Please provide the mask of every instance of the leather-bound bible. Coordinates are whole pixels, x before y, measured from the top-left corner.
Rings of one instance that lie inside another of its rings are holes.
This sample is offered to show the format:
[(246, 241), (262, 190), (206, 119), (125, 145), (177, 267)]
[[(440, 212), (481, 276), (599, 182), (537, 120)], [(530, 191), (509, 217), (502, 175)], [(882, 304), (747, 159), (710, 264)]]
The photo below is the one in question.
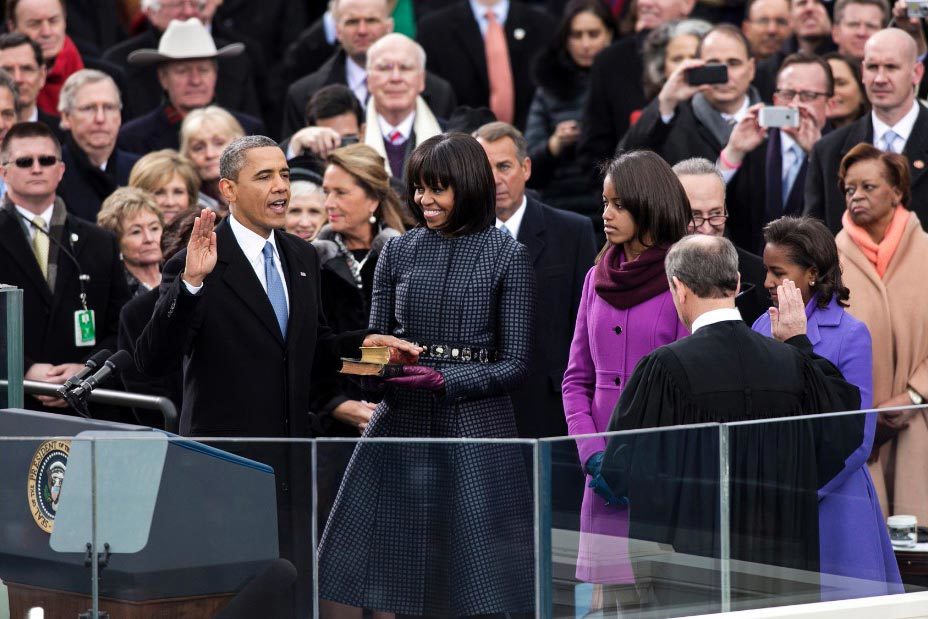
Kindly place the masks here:
[(345, 374), (365, 376), (393, 377), (403, 375), (401, 364), (390, 364), (390, 348), (386, 346), (376, 346), (374, 347), (361, 347), (361, 359), (342, 358), (342, 366), (340, 373)]

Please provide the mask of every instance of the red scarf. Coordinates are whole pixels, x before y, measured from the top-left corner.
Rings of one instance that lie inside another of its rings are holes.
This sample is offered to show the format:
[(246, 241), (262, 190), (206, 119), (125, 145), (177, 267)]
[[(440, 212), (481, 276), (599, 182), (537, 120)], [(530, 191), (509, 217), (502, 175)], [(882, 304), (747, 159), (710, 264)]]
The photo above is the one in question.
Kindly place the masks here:
[(646, 249), (635, 261), (626, 261), (623, 248), (617, 245), (610, 246), (597, 265), (594, 280), (596, 293), (616, 309), (628, 309), (646, 301), (668, 290), (669, 286), (663, 263), (670, 246), (657, 246)]
[(37, 98), (37, 107), (47, 114), (57, 117), (59, 113), (57, 108), (60, 92), (66, 79), (72, 74), (84, 68), (84, 64), (78, 50), (70, 37), (65, 36), (62, 48), (48, 72), (45, 85), (40, 92)]

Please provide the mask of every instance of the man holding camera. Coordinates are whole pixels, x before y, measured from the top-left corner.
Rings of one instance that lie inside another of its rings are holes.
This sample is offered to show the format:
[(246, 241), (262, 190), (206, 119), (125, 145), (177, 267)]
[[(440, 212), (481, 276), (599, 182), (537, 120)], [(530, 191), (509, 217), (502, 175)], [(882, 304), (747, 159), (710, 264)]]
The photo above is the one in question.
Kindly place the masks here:
[(755, 61), (750, 55), (748, 42), (740, 30), (728, 23), (713, 27), (703, 39), (698, 50), (698, 58), (684, 62), (670, 76), (656, 99), (647, 106), (636, 124), (631, 127), (619, 146), (620, 150), (649, 149), (658, 153), (671, 165), (690, 157), (702, 157), (715, 161), (728, 140), (733, 128), (748, 112), (750, 106), (761, 99), (751, 85), (755, 70)]
[(731, 240), (738, 246), (750, 252), (761, 254), (763, 250), (763, 228), (767, 223), (784, 215), (801, 215), (804, 205), (804, 186), (809, 154), (825, 130), (827, 101), (833, 95), (833, 75), (828, 63), (816, 55), (800, 52), (786, 57), (778, 73), (773, 98), (775, 107), (766, 107), (762, 104), (753, 105), (733, 130), (726, 146), (719, 155), (718, 166), (727, 184), (727, 198), (730, 214), (728, 225)]

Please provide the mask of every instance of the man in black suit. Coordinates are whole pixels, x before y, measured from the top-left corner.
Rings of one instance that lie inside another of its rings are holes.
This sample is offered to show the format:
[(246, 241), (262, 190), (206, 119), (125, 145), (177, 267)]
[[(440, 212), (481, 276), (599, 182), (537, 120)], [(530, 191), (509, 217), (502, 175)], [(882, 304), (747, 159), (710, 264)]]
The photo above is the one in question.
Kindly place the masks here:
[[(121, 149), (140, 155), (166, 148), (178, 150), (180, 145), (179, 129), (184, 116), (192, 110), (209, 105), (217, 96), (219, 86), (217, 66), (240, 54), (245, 48), (240, 44), (231, 44), (217, 50), (210, 35), (198, 20), (192, 18), (186, 22), (172, 22), (158, 44), (158, 49), (140, 49), (133, 52), (129, 61), (134, 64), (157, 67), (157, 76), (167, 100), (154, 110), (123, 125), (119, 133), (118, 144)], [(228, 110), (241, 123), (246, 135), (264, 133), (264, 125), (259, 119), (234, 109)]]
[[(754, 59), (750, 57), (748, 43), (741, 31), (732, 25), (722, 24), (711, 29), (702, 40), (698, 52), (698, 59), (684, 61), (670, 76), (656, 99), (647, 106), (635, 125), (630, 128), (619, 146), (621, 150), (642, 149), (654, 150), (672, 165), (684, 159), (696, 156), (715, 160), (728, 140), (733, 126), (747, 114), (749, 106), (759, 101), (759, 97), (751, 85), (754, 74)], [(728, 66), (728, 82), (709, 86), (692, 86), (687, 82), (686, 70), (710, 63), (722, 63)]]
[[(134, 51), (159, 47), (159, 42), (173, 20), (201, 19), (199, 2), (168, 2), (160, 0), (143, 0), (142, 9), (151, 25), (143, 32), (112, 47), (104, 53), (103, 60), (119, 67), (125, 72), (124, 104), (125, 108), (124, 116), (129, 120), (157, 108), (162, 100), (162, 89), (158, 73), (153, 65), (138, 65), (130, 62), (129, 57)], [(253, 67), (247, 55), (240, 55), (219, 64), (216, 80), (217, 104), (229, 110), (236, 110), (252, 116), (260, 116), (261, 112), (254, 75), (257, 68)], [(214, 32), (215, 45), (221, 48), (228, 46), (232, 42)]]
[[(289, 170), (284, 154), (275, 142), (263, 136), (247, 136), (234, 140), (224, 151), (220, 162), (220, 188), (230, 205), (231, 215), (214, 230), (215, 213), (204, 209), (195, 224), (187, 247), (165, 264), (160, 297), (153, 315), (136, 343), (135, 360), (141, 373), (161, 377), (183, 366), (184, 388), (180, 431), (182, 435), (301, 438), (313, 436), (317, 425), (310, 412), (313, 403), (329, 398), (339, 357), (358, 357), (360, 344), (393, 346), (405, 358), (417, 359), (418, 348), (391, 336), (367, 335), (366, 331), (334, 335), (326, 324), (319, 298), (319, 262), (314, 248), (295, 236), (282, 232), (289, 198)], [(278, 485), (278, 515), (282, 555), (294, 561), (307, 579), (311, 550), (306, 528), (309, 519), (311, 480), (306, 478), (306, 449), (289, 450), (281, 444), (222, 445), (274, 466)]]
[[(733, 425), (727, 428), (728, 445), (720, 446), (718, 428), (691, 428), (674, 432), (622, 433), (609, 438), (602, 465), (602, 479), (615, 497), (625, 497), (630, 506), (628, 538), (664, 544), (674, 553), (718, 558), (719, 455), (724, 448), (729, 455), (726, 489), (730, 491), (731, 559), (765, 566), (767, 574), (731, 569), (732, 592), (776, 585), (778, 592), (791, 593), (787, 576), (776, 568), (819, 571), (818, 490), (838, 474), (863, 439), (864, 417), (812, 417), (776, 423)], [(610, 432), (682, 425), (754, 421), (857, 409), (861, 402), (858, 388), (845, 381), (834, 365), (814, 354), (806, 332), (805, 308), (799, 290), (789, 280), (778, 288), (779, 308), (773, 313), (773, 337), (762, 336), (745, 325), (734, 306), (738, 285), (737, 258), (732, 244), (725, 238), (691, 234), (673, 246), (664, 262), (677, 312), (692, 335), (655, 350), (640, 361), (621, 396), (609, 424)], [(665, 588), (676, 567), (673, 558), (656, 567), (650, 555), (644, 561), (653, 571), (646, 580), (654, 590), (643, 603), (651, 610), (660, 607), (664, 613), (682, 603), (701, 612), (716, 612), (719, 602), (718, 580), (700, 591)], [(733, 596), (737, 608), (750, 608), (758, 599), (749, 595)], [(631, 565), (640, 577), (637, 559)]]
[(291, 83), (316, 71), (338, 50), (338, 43), (334, 18), (331, 11), (327, 10), (297, 36), (283, 54), (283, 76), (286, 83)]
[(62, 160), (67, 170), (57, 190), (72, 214), (94, 223), (102, 202), (118, 187), (127, 185), (130, 172), (139, 156), (115, 148), (121, 121), (121, 98), (116, 85), (107, 74), (91, 69), (83, 69), (70, 76), (63, 86), (59, 100), (62, 128), (68, 132), (62, 151)]
[[(14, 125), (7, 133), (0, 148), (6, 192), (0, 216), (0, 281), (23, 289), (24, 363), (26, 379), (60, 384), (80, 369), (84, 360), (103, 348), (115, 350), (119, 311), (129, 295), (115, 237), (95, 226), (69, 215), (62, 200), (56, 199), (55, 192), (64, 172), (60, 146), (51, 130), (43, 124), (28, 122)], [(75, 332), (75, 324), (85, 310), (93, 311), (94, 332)], [(38, 396), (43, 405), (61, 410), (66, 404), (58, 398)], [(80, 298), (86, 292), (86, 307)]]
[(847, 205), (836, 181), (841, 160), (852, 147), (862, 142), (870, 143), (880, 149), (906, 155), (910, 166), (912, 198), (910, 204), (924, 226), (928, 225), (928, 182), (925, 174), (928, 157), (928, 111), (916, 100), (915, 91), (923, 76), (924, 66), (918, 62), (916, 44), (910, 35), (900, 29), (890, 28), (873, 35), (866, 44), (863, 68), (863, 83), (872, 108), (871, 113), (821, 139), (814, 147), (809, 161), (805, 187), (805, 214), (820, 218), (836, 235), (842, 228), (841, 219)]
[(729, 237), (737, 246), (759, 254), (763, 251), (763, 228), (767, 223), (784, 215), (798, 216), (803, 212), (805, 179), (808, 165), (808, 155), (826, 129), (828, 100), (833, 95), (833, 76), (829, 64), (820, 57), (803, 53), (797, 53), (786, 57), (778, 74), (774, 105), (794, 108), (800, 116), (799, 127), (765, 128), (758, 123), (758, 116), (763, 104), (752, 107), (734, 129), (717, 165), (726, 181), (730, 216), (728, 223)]
[[(721, 174), (715, 164), (704, 158), (692, 158), (680, 162), (673, 166), (673, 170), (683, 186), (690, 203), (692, 219), (689, 225), (688, 233), (722, 237), (726, 236), (726, 223), (729, 218), (729, 213), (726, 207), (726, 197), (725, 184)], [(758, 256), (736, 246), (738, 258), (738, 268), (741, 279), (741, 290), (736, 298), (736, 306), (746, 324), (753, 325), (754, 321), (770, 307), (770, 299), (764, 287), (766, 272), (762, 259)]]
[(19, 120), (43, 122), (56, 133), (56, 137), (63, 138), (58, 119), (38, 109), (36, 102), (39, 93), (45, 85), (47, 70), (41, 48), (39, 45), (22, 33), (14, 32), (0, 35), (0, 66), (12, 76), (17, 86), (19, 94), (17, 105)]
[(462, 1), (431, 13), (421, 20), (417, 33), (417, 38), (427, 53), (428, 65), (433, 72), (450, 82), (460, 104), (476, 108), (490, 106), (490, 83), (487, 67), (487, 55), (484, 38), (490, 26), (486, 13), (491, 12), (495, 21), (504, 28), (514, 99), (510, 104), (513, 114), (511, 121), (516, 127), (524, 128), (528, 111), (536, 86), (529, 68), (535, 56), (541, 52), (553, 36), (555, 24), (548, 14), (514, 0), (508, 3), (508, 12), (502, 12), (503, 3), (498, 0), (477, 0), (473, 3)]
[[(623, 37), (597, 55), (590, 71), (590, 93), (585, 106), (578, 149), (578, 155), (586, 168), (592, 171), (598, 163), (612, 157), (618, 144), (624, 137), (631, 123), (631, 117), (648, 103), (643, 90), (643, 59), (642, 52), (644, 41), (651, 30), (669, 21), (684, 19), (692, 12), (696, 0), (676, 0), (667, 3), (647, 0), (639, 3), (639, 15), (634, 34)], [(599, 180), (598, 175), (591, 173), (591, 179)], [(648, 11), (642, 12), (641, 7), (648, 7)]]
[(496, 183), (497, 227), (509, 233), (526, 246), (532, 259), (537, 282), (539, 307), (546, 308), (538, 314), (532, 359), (534, 366), (527, 381), (512, 394), (519, 436), (526, 438), (566, 436), (567, 429), (561, 396), (561, 384), (566, 367), (584, 280), (595, 258), (595, 239), (589, 218), (550, 207), (526, 195), (525, 185), (531, 174), (531, 161), (526, 140), (518, 130), (506, 123), (494, 122), (480, 127), (474, 134), (487, 153)]
[[(306, 104), (313, 95), (324, 86), (335, 84), (343, 84), (351, 88), (363, 106), (367, 104), (369, 94), (367, 82), (367, 51), (379, 39), (393, 30), (393, 22), (389, 15), (386, 0), (338, 0), (331, 5), (336, 28), (336, 36), (341, 48), (316, 71), (296, 81), (288, 88), (282, 128), (282, 138), (287, 138), (304, 126)], [(433, 73), (426, 72), (425, 85), (422, 97), (437, 117), (447, 119), (458, 103), (450, 84)]]

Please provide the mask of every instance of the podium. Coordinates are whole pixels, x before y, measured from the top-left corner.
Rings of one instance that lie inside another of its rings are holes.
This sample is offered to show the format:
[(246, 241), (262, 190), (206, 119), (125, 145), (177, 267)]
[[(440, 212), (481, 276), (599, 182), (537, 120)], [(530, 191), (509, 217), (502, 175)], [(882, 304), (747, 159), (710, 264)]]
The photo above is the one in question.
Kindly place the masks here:
[(146, 427), (127, 425), (18, 409), (0, 410), (0, 436), (24, 439), (3, 441), (0, 453), (0, 575), (9, 589), (11, 617), (22, 617), (31, 606), (43, 606), (48, 617), (75, 617), (89, 608), (92, 576), (89, 544), (95, 539), (97, 556), (106, 553), (98, 584), (101, 610), (113, 617), (209, 617), (239, 590), (278, 557), (277, 521), (274, 471), (266, 465)]

